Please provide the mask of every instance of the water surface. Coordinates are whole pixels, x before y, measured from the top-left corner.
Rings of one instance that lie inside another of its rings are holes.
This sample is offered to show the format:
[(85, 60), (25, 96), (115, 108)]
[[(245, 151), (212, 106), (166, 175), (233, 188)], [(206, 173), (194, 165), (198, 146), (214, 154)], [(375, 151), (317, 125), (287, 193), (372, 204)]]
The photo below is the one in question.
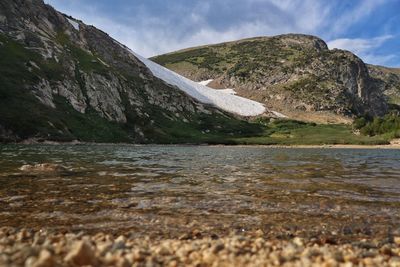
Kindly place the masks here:
[[(400, 151), (396, 150), (241, 147), (175, 146), (93, 145), (8, 145), (0, 147), (0, 226), (59, 229), (78, 231), (103, 231), (120, 232), (128, 230), (136, 236), (148, 235), (164, 237), (175, 236), (198, 228), (202, 233), (223, 235), (232, 231), (246, 232), (261, 229), (266, 233), (277, 236), (298, 234), (308, 235), (326, 233), (335, 235), (384, 236), (400, 226)], [(68, 171), (44, 173), (24, 172), (19, 169), (23, 164), (56, 163), (67, 167)]]

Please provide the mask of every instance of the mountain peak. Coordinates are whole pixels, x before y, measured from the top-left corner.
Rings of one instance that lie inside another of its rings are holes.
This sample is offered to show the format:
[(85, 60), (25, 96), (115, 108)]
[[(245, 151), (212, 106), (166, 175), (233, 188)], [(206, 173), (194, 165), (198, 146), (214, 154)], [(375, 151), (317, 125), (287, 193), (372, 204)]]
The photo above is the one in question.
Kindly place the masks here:
[(325, 41), (320, 38), (316, 36), (310, 35), (300, 34), (296, 34), (290, 33), (292, 34), (288, 34), (278, 35), (271, 38), (274, 38), (280, 40), (283, 44), (292, 45), (299, 45), (303, 47), (307, 47), (316, 49), (317, 51), (321, 51), (328, 50), (328, 47)]

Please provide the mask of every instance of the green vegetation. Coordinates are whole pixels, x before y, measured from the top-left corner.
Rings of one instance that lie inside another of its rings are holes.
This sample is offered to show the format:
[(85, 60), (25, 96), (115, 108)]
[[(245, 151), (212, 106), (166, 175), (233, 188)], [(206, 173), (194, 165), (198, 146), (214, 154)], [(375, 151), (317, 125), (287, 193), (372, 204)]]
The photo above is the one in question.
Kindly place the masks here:
[(390, 139), (400, 138), (400, 117), (398, 112), (392, 112), (381, 118), (377, 117), (373, 118), (363, 117), (356, 119), (353, 125), (354, 128), (360, 130), (360, 133), (367, 136), (376, 136), (383, 135)]
[(91, 72), (91, 71), (95, 72), (99, 74), (105, 75), (109, 72), (109, 68), (101, 63), (98, 58), (92, 55), (88, 52), (83, 50), (78, 47), (74, 46), (70, 47), (71, 54), (72, 54), (74, 58), (76, 58), (78, 63), (80, 64), (78, 66), (82, 71), (87, 72)]
[(167, 65), (172, 66), (176, 65), (189, 64), (196, 68), (200, 68), (220, 72), (218, 64), (224, 60), (219, 54), (208, 48), (199, 48), (199, 49), (183, 51), (179, 53), (176, 53), (164, 55), (153, 58), (153, 60), (159, 64), (166, 66)]
[(185, 122), (180, 119), (172, 120), (165, 120), (163, 113), (154, 113), (153, 119), (155, 120), (155, 123), (146, 129), (149, 136), (153, 136), (148, 142), (161, 143), (192, 143), (199, 144), (203, 143), (214, 144), (236, 144), (234, 138), (257, 136), (263, 133), (263, 125), (252, 123), (231, 118), (223, 115), (213, 114), (214, 115), (200, 114), (194, 115), (190, 118), (190, 122)]
[(169, 63), (175, 63), (179, 62), (184, 61), (187, 59), (196, 59), (205, 56), (207, 56), (209, 52), (209, 48), (201, 48), (199, 49), (193, 50), (183, 51), (179, 53), (175, 53), (163, 55), (156, 57), (158, 63), (163, 65)]
[[(388, 98), (388, 100), (389, 104), (400, 105), (400, 95), (388, 95), (389, 100)], [(400, 89), (399, 92), (400, 94)]]
[(318, 145), (341, 144), (368, 145), (388, 144), (389, 140), (384, 136), (378, 136), (372, 137), (355, 135), (352, 131), (352, 126), (340, 124), (338, 125), (319, 125), (312, 123), (307, 123), (289, 120), (274, 120), (270, 122), (262, 122), (265, 126), (265, 130), (262, 136), (254, 137), (238, 138), (234, 141), (239, 144), (249, 144), (280, 145)]
[(99, 56), (92, 54), (82, 49), (71, 42), (68, 35), (62, 32), (57, 34), (57, 38), (56, 39), (60, 44), (64, 46), (66, 50), (71, 54), (72, 58), (76, 60), (77, 64), (77, 67), (81, 70), (85, 72), (95, 72), (106, 76), (110, 69), (99, 61)]
[(287, 45), (283, 44), (279, 38), (255, 38), (236, 42), (232, 42), (180, 51), (154, 57), (152, 60), (164, 66), (167, 66), (173, 70), (178, 70), (182, 67), (184, 63), (190, 63), (194, 68), (208, 70), (218, 74), (226, 73), (230, 76), (235, 76), (239, 78), (255, 80), (261, 77), (265, 71), (272, 71), (278, 68), (282, 68), (282, 71), (291, 72), (296, 68), (309, 64), (313, 55), (315, 55), (315, 50), (306, 49), (302, 46), (293, 44)]

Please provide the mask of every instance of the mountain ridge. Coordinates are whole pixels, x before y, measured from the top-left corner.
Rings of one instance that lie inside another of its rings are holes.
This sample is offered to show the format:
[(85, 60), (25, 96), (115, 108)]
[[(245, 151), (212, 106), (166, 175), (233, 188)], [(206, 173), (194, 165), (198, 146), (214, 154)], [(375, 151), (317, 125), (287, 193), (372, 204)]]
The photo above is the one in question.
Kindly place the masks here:
[(350, 123), (356, 117), (365, 115), (374, 116), (381, 116), (388, 112), (388, 105), (386, 97), (383, 92), (387, 82), (370, 75), (366, 64), (351, 52), (337, 49), (330, 50), (323, 40), (315, 36), (300, 34), (286, 34), (282, 35), (248, 38), (241, 40), (190, 48), (150, 58), (160, 64), (191, 79), (196, 81), (213, 79), (209, 86), (217, 89), (222, 88), (234, 88), (239, 95), (264, 103), (266, 107), (282, 113), (293, 119), (316, 122), (331, 123)]

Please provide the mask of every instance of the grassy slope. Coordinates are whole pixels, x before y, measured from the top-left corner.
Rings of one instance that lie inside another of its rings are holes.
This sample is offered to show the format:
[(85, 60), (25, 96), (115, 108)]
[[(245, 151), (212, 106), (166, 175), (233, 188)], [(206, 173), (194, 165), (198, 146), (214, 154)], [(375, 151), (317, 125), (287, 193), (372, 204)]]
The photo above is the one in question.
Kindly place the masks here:
[(248, 79), (256, 78), (263, 75), (264, 71), (273, 71), (279, 69), (284, 72), (292, 72), (295, 68), (306, 66), (312, 57), (317, 56), (315, 50), (299, 45), (283, 45), (279, 38), (259, 37), (224, 43), (207, 46), (196, 47), (150, 58), (154, 61), (173, 70), (186, 69), (194, 71), (198, 71), (202, 69), (207, 70), (211, 73), (217, 75), (228, 72), (228, 74)]
[(234, 140), (240, 144), (253, 144), (276, 145), (313, 145), (336, 144), (349, 144), (368, 145), (389, 144), (390, 136), (382, 135), (373, 137), (363, 136), (353, 134), (352, 127), (348, 125), (333, 124), (327, 125), (319, 125), (311, 123), (306, 123), (295, 121), (278, 120), (267, 124), (263, 136), (244, 138), (238, 138)]

